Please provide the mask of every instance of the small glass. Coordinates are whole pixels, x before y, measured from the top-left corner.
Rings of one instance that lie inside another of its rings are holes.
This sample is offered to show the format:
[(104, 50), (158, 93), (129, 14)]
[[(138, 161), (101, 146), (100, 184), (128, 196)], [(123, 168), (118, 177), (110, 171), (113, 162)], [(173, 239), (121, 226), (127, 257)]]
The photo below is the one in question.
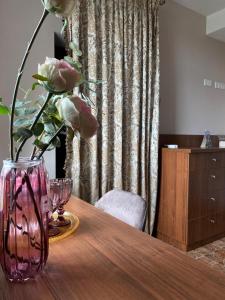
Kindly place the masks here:
[(60, 230), (56, 227), (52, 225), (52, 222), (54, 222), (53, 214), (58, 208), (60, 204), (62, 195), (61, 196), (61, 191), (62, 191), (60, 182), (56, 179), (53, 179), (49, 181), (49, 198), (50, 206), (49, 219), (49, 223), (48, 227), (49, 231), (48, 233), (49, 237), (52, 237), (58, 235), (60, 232)]
[(53, 226), (58, 227), (70, 225), (71, 222), (64, 217), (64, 211), (65, 213), (64, 206), (69, 200), (72, 192), (73, 182), (73, 180), (69, 178), (65, 178), (63, 179), (56, 179), (58, 182), (60, 186), (60, 205), (59, 205), (57, 210), (58, 216), (58, 218), (52, 222), (51, 223)]

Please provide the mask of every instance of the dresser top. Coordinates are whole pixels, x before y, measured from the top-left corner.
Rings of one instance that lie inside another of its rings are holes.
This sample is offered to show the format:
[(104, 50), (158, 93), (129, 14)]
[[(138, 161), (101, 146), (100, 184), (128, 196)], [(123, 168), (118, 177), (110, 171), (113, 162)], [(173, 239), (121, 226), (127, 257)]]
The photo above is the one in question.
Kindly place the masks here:
[(213, 148), (201, 148), (197, 147), (193, 148), (180, 148), (174, 149), (163, 147), (162, 150), (165, 151), (179, 152), (192, 153), (203, 153), (220, 152), (225, 153), (225, 148), (217, 148), (219, 147)]

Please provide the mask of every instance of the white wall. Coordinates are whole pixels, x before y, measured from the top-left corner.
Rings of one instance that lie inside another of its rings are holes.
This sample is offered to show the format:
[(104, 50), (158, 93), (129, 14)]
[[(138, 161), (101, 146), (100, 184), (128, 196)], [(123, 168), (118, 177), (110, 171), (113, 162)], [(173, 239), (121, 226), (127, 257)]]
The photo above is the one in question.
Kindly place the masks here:
[(204, 17), (170, 0), (168, 0), (165, 5), (161, 7), (160, 16), (160, 36), (161, 58), (161, 93), (160, 116), (160, 132), (174, 134), (202, 134), (206, 128), (214, 134), (225, 134), (225, 90), (220, 90), (203, 86), (203, 81), (205, 77), (214, 81), (221, 81), (225, 82), (225, 43), (218, 41), (206, 36), (205, 31), (206, 26)]
[[(11, 99), (18, 69), (26, 47), (43, 11), (41, 0), (9, 0), (0, 2), (0, 70), (1, 74), (0, 79), (0, 95), (7, 104), (11, 103)], [(55, 16), (50, 15), (45, 22), (37, 39), (26, 66), (24, 76), (20, 86), (26, 89), (30, 88), (33, 81), (31, 77), (33, 74), (37, 73), (37, 65), (45, 60), (45, 56), (54, 56), (54, 31), (60, 31), (61, 27), (61, 20), (56, 18)], [(6, 117), (0, 117), (0, 167), (3, 160), (9, 156), (8, 118)], [(51, 177), (55, 177), (55, 154), (52, 152), (47, 154), (46, 163), (48, 169)], [(22, 153), (25, 155), (30, 153), (31, 147), (27, 146), (25, 151)]]

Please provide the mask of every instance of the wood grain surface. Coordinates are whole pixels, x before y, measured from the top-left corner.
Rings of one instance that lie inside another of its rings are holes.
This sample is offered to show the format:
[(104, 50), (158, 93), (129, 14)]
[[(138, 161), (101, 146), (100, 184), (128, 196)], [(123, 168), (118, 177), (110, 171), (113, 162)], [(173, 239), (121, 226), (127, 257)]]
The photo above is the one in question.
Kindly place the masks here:
[(177, 299), (225, 299), (225, 276), (218, 271), (213, 271), (203, 264), (183, 254), (178, 250), (129, 226), (82, 201), (72, 197), (67, 208), (78, 216), (80, 220), (80, 226), (77, 232), (64, 240), (51, 245), (48, 263), (44, 273), (35, 280), (22, 284), (11, 284), (5, 280), (2, 271), (0, 271), (0, 299), (9, 300), (19, 299), (46, 300), (69, 300), (73, 299), (84, 300), (126, 300)]

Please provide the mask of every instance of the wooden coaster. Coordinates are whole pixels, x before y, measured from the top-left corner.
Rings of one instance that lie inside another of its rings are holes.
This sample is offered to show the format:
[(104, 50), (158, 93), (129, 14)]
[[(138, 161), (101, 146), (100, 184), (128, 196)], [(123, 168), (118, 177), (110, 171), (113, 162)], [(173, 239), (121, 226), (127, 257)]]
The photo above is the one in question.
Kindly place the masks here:
[[(57, 235), (53, 237), (50, 237), (49, 240), (50, 243), (58, 241), (63, 239), (67, 237), (75, 232), (79, 226), (80, 222), (79, 223), (79, 218), (75, 215), (74, 215), (70, 212), (69, 211), (65, 211), (63, 217), (64, 215), (65, 219), (70, 220), (70, 224), (66, 226), (58, 227), (57, 227), (60, 231), (61, 232)], [(57, 213), (53, 214), (54, 219), (58, 218), (57, 217)]]

